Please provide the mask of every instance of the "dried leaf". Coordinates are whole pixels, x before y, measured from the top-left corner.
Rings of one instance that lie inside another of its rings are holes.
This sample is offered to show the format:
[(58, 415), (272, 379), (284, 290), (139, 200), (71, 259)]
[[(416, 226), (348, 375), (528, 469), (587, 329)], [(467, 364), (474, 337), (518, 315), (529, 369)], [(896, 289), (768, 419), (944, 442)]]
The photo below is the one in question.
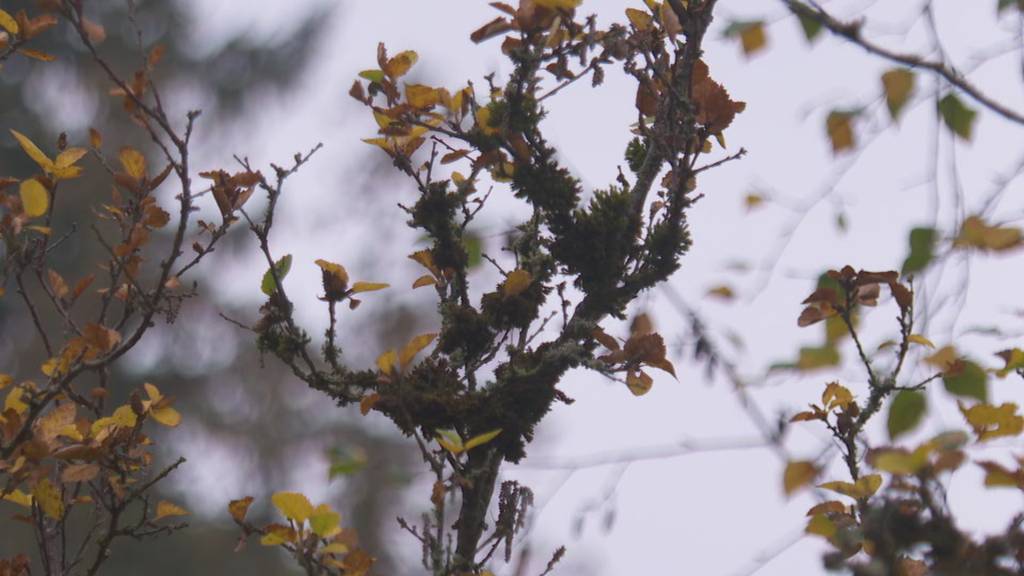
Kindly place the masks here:
[(171, 517), (184, 516), (190, 514), (187, 510), (171, 502), (164, 500), (157, 503), (156, 514), (152, 521), (158, 521), (164, 518)]

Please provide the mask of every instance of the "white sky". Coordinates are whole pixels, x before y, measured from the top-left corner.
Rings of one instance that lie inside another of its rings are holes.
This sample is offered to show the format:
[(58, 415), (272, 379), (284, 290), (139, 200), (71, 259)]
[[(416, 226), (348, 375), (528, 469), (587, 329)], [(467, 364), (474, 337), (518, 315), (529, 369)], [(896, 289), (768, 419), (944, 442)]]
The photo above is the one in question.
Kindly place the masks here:
[[(743, 374), (754, 378), (773, 362), (794, 359), (798, 347), (820, 339), (820, 330), (795, 328), (800, 305), (820, 271), (845, 264), (867, 269), (898, 269), (906, 253), (906, 237), (912, 225), (951, 223), (958, 213), (949, 184), (948, 138), (943, 137), (942, 186), (938, 201), (927, 181), (933, 142), (932, 82), (920, 79), (918, 98), (899, 126), (882, 131), (825, 199), (812, 205), (850, 159), (833, 160), (824, 135), (824, 117), (830, 109), (873, 105), (872, 117), (885, 120), (878, 76), (890, 66), (827, 37), (809, 50), (795, 19), (782, 19), (777, 1), (722, 0), (706, 49), (713, 76), (749, 106), (726, 133), (731, 151), (743, 145), (750, 155), (701, 177), (702, 200), (690, 214), (694, 243), (672, 285), (711, 321), (714, 334), (736, 331), (746, 343), (738, 356)], [(578, 402), (555, 408), (524, 465), (505, 474), (534, 486), (541, 504), (533, 533), (533, 573), (539, 573), (555, 545), (566, 544), (570, 551), (558, 574), (746, 574), (801, 531), (813, 496), (804, 493), (788, 501), (781, 496), (782, 461), (765, 449), (699, 454), (584, 470), (571, 475), (536, 467), (601, 454), (624, 454), (688, 440), (725, 440), (757, 437), (726, 383), (708, 381), (700, 368), (678, 362), (679, 383), (658, 373), (653, 391), (642, 399), (592, 374), (574, 374), (560, 387)], [(375, 151), (358, 140), (373, 135), (374, 125), (366, 112), (345, 93), (359, 69), (374, 68), (376, 43), (419, 52), (418, 80), (454, 88), (468, 78), (482, 86), (484, 74), (509, 72), (495, 40), (475, 47), (467, 39), (471, 31), (497, 14), (482, 1), (351, 0), (340, 5), (329, 39), (300, 89), (247, 114), (254, 123), (234, 134), (202, 135), (213, 151), (248, 154), (256, 163), (281, 162), (322, 140), (326, 147), (291, 183), (275, 240), (277, 252), (295, 254), (290, 293), (299, 302), (315, 303), (320, 274), (311, 261), (321, 257), (345, 263), (355, 277), (376, 258), (375, 279), (406, 287), (419, 271), (405, 259), (415, 235), (393, 228), (382, 238), (378, 215), (359, 208), (356, 188), (373, 187), (358, 172)], [(605, 87), (593, 90), (584, 84), (553, 100), (545, 130), (588, 189), (605, 186), (615, 177), (634, 114), (632, 85), (610, 67)], [(1010, 258), (981, 258), (970, 263), (971, 280), (962, 308), (942, 313), (926, 335), (937, 343), (977, 349), (986, 364), (999, 343), (960, 335), (972, 325), (1013, 325), (1019, 280), (1008, 273)], [(967, 214), (987, 196), (993, 179), (1019, 161), (1024, 132), (983, 110), (973, 144), (956, 148)], [(227, 29), (274, 35), (306, 2), (196, 1), (198, 38)], [(1011, 37), (994, 33), (994, 6), (937, 1), (939, 28), (953, 61), (967, 69), (973, 55)], [(977, 492), (980, 476), (968, 465), (952, 479), (955, 510), (967, 527), (999, 527), (1005, 519), (990, 510), (1019, 508), (1020, 498), (1005, 492)], [(839, 15), (869, 14), (891, 46), (913, 48), (927, 40), (922, 27), (899, 29), (920, 2), (835, 2), (829, 3)], [(808, 376), (776, 375), (754, 394), (769, 416), (817, 401), (828, 374)], [(971, 78), (999, 100), (1024, 111), (1019, 53), (983, 65)], [(720, 39), (721, 25), (731, 17), (762, 16), (771, 18), (770, 50), (748, 61), (733, 42)], [(806, 538), (763, 565), (758, 574), (822, 574), (819, 542)], [(230, 271), (237, 280), (231, 287), (218, 286), (220, 297), (253, 299), (264, 267), (251, 261)], [(794, 428), (787, 443), (795, 457), (811, 457), (827, 442), (827, 435), (810, 424)], [(670, 344), (684, 325), (655, 290), (646, 304)], [(954, 294), (966, 268), (950, 265), (945, 276), (925, 279), (932, 294)], [(868, 340), (876, 344), (893, 333), (891, 308), (868, 316)], [(619, 21), (624, 7), (643, 3), (587, 0), (581, 10)], [(930, 431), (961, 424), (949, 397), (937, 392), (931, 405), (943, 405), (943, 417), (932, 420)], [(408, 203), (413, 197), (413, 186), (393, 180), (371, 193)], [(1017, 181), (998, 212), (1004, 218), (1020, 220), (1022, 199)], [(603, 500), (610, 485), (615, 493), (588, 518), (579, 538), (573, 524), (582, 507)], [(708, 287), (729, 283), (740, 296), (731, 304), (704, 297)], [(994, 401), (1022, 398), (1018, 381), (994, 382)], [(747, 215), (742, 198), (754, 190), (768, 195), (770, 203)], [(731, 273), (726, 265), (737, 260), (760, 268), (779, 257), (771, 272)], [(311, 306), (299, 310), (313, 334), (323, 324), (321, 309)], [(358, 337), (347, 339), (354, 363), (370, 361), (380, 351), (358, 349)], [(863, 395), (863, 374), (853, 368), (840, 373), (843, 383)], [(512, 207), (496, 202), (484, 231), (501, 231), (501, 213)], [(884, 411), (870, 426), (876, 440), (884, 441)], [(602, 516), (614, 507), (615, 523), (607, 534), (601, 528)], [(850, 230), (841, 235), (834, 224), (842, 211)], [(368, 316), (380, 303), (369, 297), (360, 312)], [(408, 502), (412, 512), (426, 505), (426, 496)], [(430, 306), (427, 293), (406, 300)], [(843, 468), (836, 466), (830, 479), (845, 479)], [(788, 245), (781, 243), (805, 212)]]

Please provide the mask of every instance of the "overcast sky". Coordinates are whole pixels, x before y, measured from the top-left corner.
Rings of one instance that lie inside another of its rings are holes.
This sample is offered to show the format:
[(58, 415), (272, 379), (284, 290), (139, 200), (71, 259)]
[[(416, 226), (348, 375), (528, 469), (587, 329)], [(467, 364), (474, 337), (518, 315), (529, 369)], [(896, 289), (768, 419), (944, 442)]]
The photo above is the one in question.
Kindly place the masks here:
[[(796, 22), (773, 1), (722, 0), (705, 51), (713, 76), (749, 107), (726, 132), (730, 152), (744, 146), (750, 155), (706, 174), (699, 182), (704, 198), (690, 213), (694, 245), (671, 285), (708, 319), (721, 344), (739, 360), (741, 372), (759, 386), (753, 394), (766, 414), (790, 413), (818, 399), (828, 374), (760, 377), (771, 363), (793, 359), (799, 346), (815, 343), (821, 330), (796, 328), (799, 305), (822, 270), (847, 264), (864, 269), (898, 269), (905, 255), (910, 226), (934, 223), (945, 226), (980, 206), (995, 178), (1020, 161), (1024, 132), (982, 111), (973, 144), (956, 147), (956, 170), (963, 189), (952, 187), (949, 138), (941, 138), (939, 191), (929, 183), (935, 155), (934, 83), (922, 80), (917, 98), (898, 128), (886, 127), (878, 76), (890, 66), (827, 37), (810, 49)], [(679, 381), (658, 373), (651, 393), (636, 399), (621, 385), (587, 373), (573, 373), (560, 388), (578, 401), (571, 407), (559, 406), (543, 425), (531, 457), (505, 475), (525, 481), (537, 491), (539, 506), (530, 538), (536, 574), (559, 543), (569, 547), (563, 574), (709, 574), (821, 574), (820, 543), (808, 538), (786, 548), (802, 531), (813, 494), (782, 497), (782, 462), (774, 452), (758, 448), (684, 455), (571, 471), (543, 468), (590, 461), (592, 457), (642, 454), (686, 440), (737, 445), (759, 438), (726, 382), (708, 379), (702, 369), (679, 359)], [(350, 218), (362, 212), (353, 199), (373, 182), (359, 171), (375, 151), (358, 140), (374, 134), (372, 118), (345, 93), (359, 69), (374, 68), (378, 40), (393, 52), (411, 48), (421, 55), (414, 76), (427, 84), (457, 87), (469, 78), (481, 86), (484, 74), (509, 72), (496, 41), (472, 46), (468, 33), (497, 14), (484, 1), (354, 0), (342, 2), (332, 19), (333, 30), (300, 89), (251, 111), (252, 124), (231, 134), (202, 135), (211, 152), (247, 154), (257, 162), (282, 161), (322, 140), (326, 148), (292, 182), (275, 248), (306, 264), (319, 257), (344, 262), (356, 276), (360, 265), (385, 276), (370, 278), (406, 287), (417, 272), (404, 259), (416, 237), (399, 229), (380, 232), (379, 222)], [(633, 85), (611, 68), (604, 87), (575, 86), (551, 101), (544, 130), (589, 191), (614, 181), (633, 117)], [(977, 258), (969, 266), (953, 261), (942, 276), (925, 278), (925, 291), (933, 296), (964, 294), (938, 314), (926, 335), (936, 343), (992, 351), (999, 347), (963, 333), (973, 326), (1010, 325), (1020, 283), (1007, 275), (1008, 258)], [(296, 12), (323, 3), (195, 0), (197, 49), (225, 30), (246, 30), (270, 43)], [(959, 66), (969, 70), (974, 56), (1013, 38), (996, 26), (993, 7), (942, 0), (935, 5), (945, 49)], [(867, 14), (882, 42), (901, 49), (925, 46), (929, 38), (921, 24), (906, 28), (920, 2), (835, 2), (828, 3), (840, 16)], [(1000, 527), (1005, 519), (993, 509), (1019, 509), (1019, 496), (976, 490), (981, 477), (967, 466), (952, 479), (953, 507), (967, 527)], [(861, 124), (864, 152), (834, 160), (825, 136), (824, 118), (830, 109), (866, 107), (875, 120)], [(1019, 51), (976, 68), (971, 78), (1000, 100), (1024, 110)], [(770, 49), (748, 60), (720, 31), (730, 19), (768, 17)], [(295, 265), (288, 281), (312, 334), (324, 322), (316, 300), (320, 274), (313, 265)], [(684, 323), (657, 289), (641, 302), (669, 343), (677, 343)], [(235, 265), (232, 287), (220, 289), (219, 298), (254, 298), (263, 268), (252, 262)], [(806, 424), (793, 429), (786, 446), (795, 457), (814, 457), (829, 441), (823, 431)], [(479, 232), (499, 234), (517, 206), (496, 196)], [(892, 310), (884, 305), (867, 319), (868, 340), (877, 344), (893, 333)], [(581, 10), (598, 14), (602, 23), (623, 19), (624, 2), (587, 0)], [(948, 396), (931, 395), (946, 410), (923, 434), (960, 424)], [(1006, 220), (1020, 220), (1022, 200), (1018, 181), (997, 213)], [(413, 199), (413, 186), (393, 179), (375, 193), (406, 203)], [(863, 395), (864, 374), (850, 368), (838, 374), (844, 384)], [(357, 336), (348, 337), (352, 362), (370, 362), (379, 351), (359, 349)], [(731, 303), (706, 297), (708, 288), (729, 284), (739, 297)], [(992, 391), (996, 402), (1021, 397), (1018, 386), (997, 382)], [(742, 199), (752, 192), (769, 198), (764, 206), (748, 213)], [(875, 438), (884, 439), (883, 416), (870, 426)], [(738, 350), (724, 336), (733, 331), (745, 344)], [(430, 306), (428, 294), (415, 294), (408, 301)], [(829, 479), (846, 479), (844, 469), (836, 464)], [(576, 520), (587, 507), (593, 508), (579, 531)], [(407, 503), (413, 512), (426, 504), (423, 498)], [(960, 287), (968, 268), (971, 274), (968, 293)], [(845, 233), (836, 224), (840, 215), (848, 223)]]

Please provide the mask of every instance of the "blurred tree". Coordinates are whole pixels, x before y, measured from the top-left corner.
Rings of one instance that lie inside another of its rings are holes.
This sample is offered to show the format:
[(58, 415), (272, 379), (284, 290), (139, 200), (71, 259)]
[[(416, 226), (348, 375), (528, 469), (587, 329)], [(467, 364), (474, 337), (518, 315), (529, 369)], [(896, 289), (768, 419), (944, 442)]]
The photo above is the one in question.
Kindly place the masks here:
[[(406, 475), (404, 450), (391, 439), (351, 426), (346, 417), (326, 419), (315, 429), (302, 425), (317, 405), (300, 406), (286, 400), (296, 389), (283, 385), (289, 374), (278, 366), (256, 369), (262, 362), (251, 346), (233, 344), (239, 337), (216, 312), (234, 313), (207, 300), (192, 300), (185, 320), (172, 328), (187, 328), (189, 336), (157, 328), (140, 359), (145, 372), (118, 364), (111, 381), (118, 394), (138, 385), (141, 377), (176, 395), (178, 405), (188, 412), (188, 451), (202, 452), (202, 447), (230, 443), (239, 462), (218, 462), (222, 467), (241, 466), (256, 474), (245, 485), (267, 489), (291, 482), (288, 469), (280, 464), (297, 454), (326, 461), (330, 449), (378, 455), (334, 479), (353, 503), (349, 519), (369, 545), (379, 544), (387, 522)], [(313, 2), (292, 12), (288, 30), (269, 39), (247, 31), (201, 38), (195, 31), (208, 6), (182, 1), (88, 3), (88, 15), (103, 31), (95, 40), (107, 63), (116, 71), (136, 69), (151, 46), (164, 46), (155, 81), (166, 94), (189, 94), (189, 104), (202, 110), (202, 134), (230, 133), (248, 106), (292, 92), (340, 10), (330, 4)], [(108, 95), (110, 80), (68, 28), (62, 25), (31, 40), (33, 48), (56, 57), (47, 67), (19, 54), (5, 60), (0, 71), (0, 125), (51, 143), (63, 132), (71, 143), (87, 142), (89, 126), (101, 127), (106, 141), (134, 143), (141, 148), (152, 147), (121, 110), (122, 98)], [(119, 550), (105, 569), (112, 574), (204, 572), (223, 563), (225, 572), (277, 573), (280, 556), (269, 551), (242, 559), (224, 555), (236, 538), (219, 503), (211, 518), (201, 513), (190, 521), (194, 528), (158, 544), (163, 552)], [(103, 255), (102, 245), (71, 241), (55, 256), (53, 264), (71, 279), (90, 273)], [(68, 194), (62, 197), (63, 209), (57, 213), (53, 228), (87, 235), (95, 220), (90, 195)], [(20, 361), (43, 355), (39, 338), (0, 338), (0, 364), (13, 373), (25, 370)], [(0, 300), (0, 325), (7, 336), (34, 333), (27, 310), (8, 297)], [(34, 166), (12, 138), (0, 138), (0, 174), (24, 173)], [(229, 377), (247, 398), (259, 398), (245, 419), (235, 417), (235, 407), (214, 401)], [(25, 547), (27, 534), (0, 522), (0, 557)], [(209, 351), (195, 349), (196, 336), (214, 331), (219, 353), (196, 371), (198, 356)], [(77, 184), (84, 189), (103, 189), (104, 173), (87, 169)], [(165, 494), (189, 497), (189, 487), (174, 479), (159, 487)], [(244, 234), (229, 234), (218, 249), (229, 254), (246, 242)], [(36, 15), (38, 3), (20, 0), (2, 7), (13, 15), (22, 9)], [(47, 327), (57, 328), (57, 318), (43, 317)], [(170, 116), (183, 119), (185, 110), (168, 110)], [(294, 424), (275, 426), (268, 435), (267, 421)], [(382, 567), (388, 567), (391, 559), (381, 553)], [(168, 99), (170, 106), (185, 105), (178, 99)], [(177, 558), (176, 565), (163, 562), (166, 557)], [(174, 446), (164, 452), (176, 457)]]

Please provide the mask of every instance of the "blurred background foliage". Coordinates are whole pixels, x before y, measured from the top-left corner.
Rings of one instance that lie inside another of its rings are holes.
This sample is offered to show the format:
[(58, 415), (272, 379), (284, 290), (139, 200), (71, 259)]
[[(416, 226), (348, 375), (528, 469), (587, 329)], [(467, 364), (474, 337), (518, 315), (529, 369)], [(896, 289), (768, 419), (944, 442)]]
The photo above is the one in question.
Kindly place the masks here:
[[(200, 266), (200, 297), (191, 300), (173, 326), (157, 326), (110, 378), (115, 398), (149, 380), (173, 396), (186, 417), (182, 427), (157, 439), (167, 462), (182, 454), (190, 460), (155, 497), (181, 501), (191, 512), (189, 529), (143, 545), (121, 542), (104, 574), (279, 574), (295, 568), (278, 550), (252, 545), (244, 553), (232, 554), (240, 534), (225, 511), (228, 500), (250, 494), (257, 498), (253, 513), (271, 516), (267, 497), (273, 491), (321, 482), (319, 501), (328, 501), (343, 514), (343, 525), (356, 529), (364, 545), (377, 554), (380, 573), (401, 572), (387, 553), (396, 538), (394, 519), (402, 491), (409, 484), (413, 457), (408, 445), (387, 428), (369, 429), (357, 412), (341, 411), (290, 377), (278, 362), (260, 359), (252, 335), (230, 325), (221, 315), (252, 319), (259, 304), (255, 286), (250, 301), (217, 302), (204, 296), (203, 275), (216, 275), (215, 267)], [(290, 26), (267, 37), (247, 29), (214, 38), (200, 36), (200, 12), (216, 9), (215, 3), (153, 0), (89, 2), (89, 17), (104, 27), (107, 35), (99, 50), (121, 74), (137, 68), (151, 46), (162, 43), (166, 51), (154, 78), (165, 96), (170, 117), (184, 119), (184, 102), (203, 110), (199, 126), (204, 148), (213, 149), (245, 120), (251, 108), (296, 91), (320, 42), (343, 12), (337, 2), (305, 3), (290, 14)], [(63, 131), (71, 145), (87, 143), (89, 127), (100, 128), (107, 146), (152, 146), (120, 110), (121, 98), (109, 96), (110, 83), (63, 24), (36, 40), (35, 48), (56, 56), (56, 61), (42, 67), (19, 56), (6, 61), (0, 75), (0, 126), (30, 135), (50, 150)], [(74, 216), (53, 226), (56, 238), (70, 231), (69, 246), (61, 250), (55, 266), (65, 278), (77, 279), (93, 272), (103, 257), (91, 251), (104, 249), (92, 238), (93, 208), (106, 194), (103, 170), (89, 168), (60, 201), (79, 205), (63, 212)], [(45, 356), (19, 299), (0, 299), (0, 363), (7, 372), (28, 376), (37, 372), (32, 363)], [(377, 318), (367, 346), (376, 349), (407, 338), (416, 323), (410, 308), (395, 306)], [(16, 522), (0, 522), (0, 558), (32, 547), (31, 532)], [(25, 174), (33, 169), (12, 138), (0, 137), (0, 174)], [(247, 255), (247, 230), (240, 226), (218, 247), (219, 261)], [(36, 12), (35, 2), (5, 2), (4, 10)], [(12, 507), (1, 506), (0, 513), (12, 514)]]

